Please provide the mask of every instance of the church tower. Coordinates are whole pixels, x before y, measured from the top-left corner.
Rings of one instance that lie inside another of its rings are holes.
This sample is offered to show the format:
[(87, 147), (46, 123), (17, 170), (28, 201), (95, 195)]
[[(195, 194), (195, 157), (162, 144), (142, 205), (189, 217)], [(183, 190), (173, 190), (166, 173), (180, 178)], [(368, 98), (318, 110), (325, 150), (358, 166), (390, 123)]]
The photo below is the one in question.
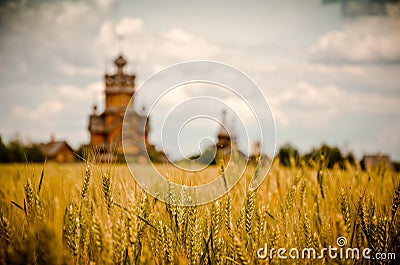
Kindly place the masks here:
[(106, 126), (111, 125), (117, 115), (124, 113), (126, 108), (128, 105), (130, 100), (134, 93), (134, 87), (135, 75), (129, 75), (124, 72), (124, 67), (127, 62), (121, 54), (114, 61), (115, 66), (116, 64), (117, 69), (116, 73), (112, 74), (105, 74), (105, 87), (106, 109), (105, 111), (107, 115), (106, 120)]
[[(226, 114), (226, 110), (223, 110), (222, 115), (222, 122), (219, 131), (217, 135), (218, 140), (216, 146), (219, 154), (223, 156), (229, 156), (231, 155), (232, 149), (236, 147), (236, 139), (235, 135), (230, 135), (227, 130), (225, 126), (227, 126)], [(232, 134), (232, 129), (231, 132)]]
[(108, 133), (106, 141), (119, 151), (122, 151), (122, 124), (125, 111), (134, 93), (134, 87), (135, 75), (130, 75), (124, 72), (124, 68), (127, 62), (121, 54), (114, 60), (117, 70), (115, 74), (105, 74), (105, 113), (104, 111), (105, 118), (105, 127), (108, 128)]
[[(118, 55), (114, 62), (116, 68), (114, 72), (105, 74), (105, 109), (102, 113), (98, 114), (96, 105), (93, 109), (93, 113), (89, 117), (89, 124), (88, 128), (90, 135), (90, 146), (94, 151), (96, 156), (101, 162), (112, 161), (125, 161), (125, 158), (129, 157), (130, 161), (142, 162), (147, 161), (148, 156), (153, 162), (164, 162), (168, 160), (166, 156), (162, 151), (158, 151), (154, 145), (149, 143), (150, 123), (150, 118), (142, 113), (138, 113), (134, 107), (135, 79), (135, 75), (126, 73), (124, 69), (127, 63), (125, 59), (122, 55)], [(125, 147), (122, 146), (122, 139), (124, 129), (124, 139)], [(123, 127), (124, 118), (127, 121)]]
[[(119, 55), (114, 61), (117, 70), (112, 73), (105, 73), (105, 111), (99, 115), (96, 112), (97, 108), (95, 107), (93, 112), (89, 119), (90, 144), (96, 151), (100, 153), (101, 160), (111, 160), (113, 157), (112, 153), (119, 155), (123, 155), (122, 140), (122, 126), (125, 113), (131, 99), (133, 100), (133, 96), (135, 91), (135, 75), (128, 74), (123, 70), (127, 62), (123, 56)], [(137, 135), (137, 141), (143, 140), (150, 130), (149, 125), (147, 125), (144, 134), (146, 135)], [(137, 120), (145, 120), (146, 118), (135, 112), (133, 115), (134, 122)]]

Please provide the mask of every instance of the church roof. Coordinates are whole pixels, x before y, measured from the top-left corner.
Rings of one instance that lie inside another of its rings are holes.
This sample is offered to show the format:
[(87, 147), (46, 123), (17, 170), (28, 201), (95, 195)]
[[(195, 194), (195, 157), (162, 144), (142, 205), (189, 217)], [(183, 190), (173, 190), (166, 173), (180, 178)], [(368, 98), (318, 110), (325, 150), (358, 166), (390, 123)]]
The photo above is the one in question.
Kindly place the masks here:
[(121, 68), (127, 64), (127, 62), (123, 56), (121, 55), (119, 55), (114, 61), (115, 65), (119, 68), (120, 66)]
[[(97, 115), (94, 114), (90, 115), (89, 123), (89, 127), (88, 128), (90, 132), (101, 134), (107, 134), (120, 124), (121, 124), (122, 120), (121, 118), (119, 119), (115, 119), (110, 125), (106, 126), (105, 123), (105, 111), (103, 114)], [(130, 124), (134, 124), (136, 126), (133, 126), (134, 130), (137, 131), (137, 134), (140, 134), (142, 130), (143, 126), (142, 127), (138, 126), (141, 125), (145, 123), (147, 119), (147, 117), (141, 115), (135, 111), (130, 111), (125, 114), (126, 119), (130, 121)]]
[(99, 133), (105, 133), (105, 119), (104, 115), (90, 115), (89, 124), (89, 130), (90, 132)]
[(65, 148), (69, 149), (69, 150), (73, 151), (73, 150), (66, 141), (51, 141), (51, 142), (44, 144), (40, 144), (39, 147), (40, 147), (47, 158), (53, 158), (60, 152)]
[(227, 111), (223, 110), (222, 115), (222, 120), (218, 134), (219, 137), (230, 137), (230, 136), (227, 130), (226, 129), (227, 124), (226, 123), (226, 112)]
[(229, 134), (225, 127), (222, 125), (221, 124), (218, 134), (218, 136), (222, 136), (229, 137)]

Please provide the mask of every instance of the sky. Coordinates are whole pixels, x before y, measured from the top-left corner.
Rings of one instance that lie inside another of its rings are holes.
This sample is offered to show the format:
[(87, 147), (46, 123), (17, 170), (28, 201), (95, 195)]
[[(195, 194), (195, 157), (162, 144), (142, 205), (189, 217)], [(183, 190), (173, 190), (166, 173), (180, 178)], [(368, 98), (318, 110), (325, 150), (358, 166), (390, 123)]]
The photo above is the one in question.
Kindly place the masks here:
[[(0, 1), (0, 136), (7, 142), (18, 136), (25, 142), (44, 142), (49, 140), (51, 135), (68, 141), (74, 148), (89, 142), (88, 117), (95, 103), (100, 110), (104, 110), (104, 73), (114, 71), (112, 62), (121, 51), (128, 61), (127, 72), (135, 74), (137, 87), (157, 72), (173, 64), (195, 60), (209, 60), (227, 64), (244, 73), (256, 83), (269, 104), (269, 108), (261, 109), (273, 114), (277, 146), (290, 142), (303, 153), (323, 143), (340, 146), (344, 152), (353, 151), (359, 159), (364, 155), (378, 152), (390, 154), (395, 161), (400, 159), (400, 4), (385, 5), (386, 14), (371, 15), (362, 12), (356, 15), (344, 14), (342, 3), (323, 4), (321, 0), (288, 1), (134, 1), (120, 0), (54, 1)], [(215, 136), (219, 127), (218, 123), (197, 121), (188, 130), (188, 134), (180, 140), (185, 153), (194, 152), (204, 135)], [(163, 106), (174, 107), (178, 101), (192, 97), (198, 91), (218, 94), (219, 88), (193, 86), (189, 88), (181, 87), (165, 98)], [(248, 133), (258, 129), (246, 122), (246, 115), (242, 115), (243, 120), (235, 120), (233, 112), (244, 114), (236, 99), (228, 98), (232, 104), (227, 118), (235, 129), (243, 124)], [(151, 115), (152, 133), (149, 138), (161, 149), (162, 143), (158, 136), (162, 128), (162, 114), (167, 110), (162, 108)], [(134, 104), (137, 109), (151, 106), (151, 98), (160, 91), (156, 90), (139, 92)], [(238, 144), (247, 143), (242, 136), (240, 129), (238, 135)], [(220, 117), (222, 108), (213, 106), (212, 110)], [(250, 98), (256, 96), (243, 89), (243, 94)], [(167, 140), (174, 135), (166, 132)]]

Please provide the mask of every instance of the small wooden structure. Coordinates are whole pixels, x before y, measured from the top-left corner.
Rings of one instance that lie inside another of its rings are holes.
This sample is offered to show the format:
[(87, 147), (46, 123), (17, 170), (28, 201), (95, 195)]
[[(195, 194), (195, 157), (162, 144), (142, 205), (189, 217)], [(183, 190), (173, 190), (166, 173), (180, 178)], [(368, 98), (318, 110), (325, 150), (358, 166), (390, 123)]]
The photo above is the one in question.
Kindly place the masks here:
[(389, 168), (392, 168), (392, 164), (389, 155), (380, 154), (376, 154), (374, 155), (364, 155), (360, 163), (363, 170), (367, 171), (371, 171), (374, 168), (381, 166)]
[(45, 156), (48, 161), (63, 162), (73, 162), (77, 160), (77, 158), (74, 152), (74, 151), (69, 144), (65, 141), (55, 141), (53, 137), (50, 141), (51, 142), (39, 144), (39, 146), (42, 150)]

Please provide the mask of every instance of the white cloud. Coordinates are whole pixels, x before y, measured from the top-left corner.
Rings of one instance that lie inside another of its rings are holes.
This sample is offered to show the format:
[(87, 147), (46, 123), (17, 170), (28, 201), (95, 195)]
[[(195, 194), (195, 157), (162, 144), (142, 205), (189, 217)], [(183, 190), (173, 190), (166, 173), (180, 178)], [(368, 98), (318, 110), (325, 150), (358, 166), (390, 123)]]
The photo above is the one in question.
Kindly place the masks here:
[(12, 114), (19, 120), (23, 120), (37, 123), (42, 124), (47, 124), (51, 123), (53, 118), (63, 109), (63, 104), (61, 101), (53, 100), (47, 100), (38, 106), (34, 109), (29, 109), (23, 106), (15, 106), (12, 110)]
[(98, 5), (101, 9), (106, 10), (112, 7), (112, 5), (118, 2), (118, 0), (93, 0), (94, 3)]
[[(387, 153), (387, 151), (400, 146), (400, 135), (399, 133), (400, 127), (397, 122), (392, 124), (381, 129), (373, 133), (371, 137), (366, 139), (358, 139), (351, 144), (352, 149), (357, 153), (361, 155), (379, 153)], [(394, 159), (398, 159), (399, 155), (399, 151), (395, 149), (388, 155), (393, 155)]]
[(338, 75), (339, 75), (343, 76), (344, 74), (352, 76), (361, 76), (365, 74), (365, 70), (361, 67), (356, 65), (335, 65), (319, 64), (313, 63), (315, 64), (308, 64), (304, 66), (308, 68), (307, 70), (311, 71), (316, 72), (319, 74)]
[(255, 107), (256, 106), (250, 106), (241, 98), (237, 96), (231, 96), (224, 100), (224, 102), (228, 107), (228, 113), (235, 113), (238, 117), (240, 119), (240, 123), (241, 123), (247, 128), (257, 125), (257, 118), (253, 112), (255, 110), (251, 109)]
[(159, 46), (159, 53), (163, 53), (165, 55), (182, 60), (199, 59), (204, 59), (209, 58), (216, 54), (219, 50), (218, 46), (209, 43), (206, 39), (192, 35), (180, 29), (174, 28), (160, 35), (161, 39), (160, 42), (156, 42), (153, 48), (155, 49)]
[(100, 82), (89, 83), (85, 86), (80, 87), (67, 84), (56, 87), (53, 93), (46, 93), (39, 95), (44, 99), (30, 107), (18, 103), (11, 107), (10, 114), (6, 121), (13, 123), (12, 130), (8, 131), (1, 131), (1, 133), (6, 135), (8, 139), (12, 139), (12, 133), (15, 131), (21, 132), (23, 137), (33, 137), (37, 140), (45, 142), (51, 133), (55, 134), (57, 138), (69, 140), (76, 147), (81, 143), (86, 143), (88, 138), (87, 128), (88, 116), (91, 112), (92, 103), (98, 104), (98, 112), (104, 110), (104, 83)]
[(105, 86), (100, 82), (94, 82), (96, 83), (91, 83), (82, 88), (70, 85), (61, 85), (55, 89), (55, 93), (48, 94), (41, 103), (31, 108), (26, 107), (22, 105), (17, 105), (12, 108), (11, 113), (15, 118), (17, 120), (21, 120), (29, 122), (32, 122), (32, 124), (39, 123), (43, 125), (51, 125), (57, 121), (62, 120), (62, 117), (74, 115), (80, 113), (79, 115), (85, 116), (89, 113), (82, 112), (82, 106), (85, 106), (85, 109), (89, 110), (91, 106), (94, 102), (103, 104), (104, 98), (103, 90)]
[(124, 17), (116, 26), (116, 31), (117, 35), (122, 35), (124, 36), (139, 32), (140, 31), (141, 31), (143, 24), (142, 20), (141, 20), (137, 18), (129, 17)]
[(194, 40), (194, 37), (180, 29), (176, 28), (174, 28), (170, 30), (169, 31), (162, 34), (166, 39), (169, 39), (175, 42), (180, 43), (185, 43), (190, 42)]
[(326, 33), (315, 43), (309, 48), (309, 54), (311, 58), (318, 61), (334, 63), (385, 63), (400, 62), (400, 18), (395, 16), (393, 17), (364, 17), (351, 21), (341, 30)]
[(37, 1), (31, 4), (20, 4), (12, 11), (0, 7), (0, 14), (6, 22), (2, 34), (1, 58), (3, 62), (7, 62), (0, 67), (0, 72), (16, 76), (22, 73), (29, 78), (29, 73), (37, 76), (55, 74), (56, 71), (69, 77), (81, 75), (87, 76), (93, 74), (90, 69), (99, 58), (94, 53), (86, 52), (93, 49), (94, 37), (103, 18), (102, 13), (102, 8), (93, 1), (58, 1), (54, 2), (42, 1)]
[(155, 106), (166, 107), (164, 108), (171, 109), (175, 107), (186, 100), (190, 99), (189, 98), (184, 89), (178, 88), (173, 90), (172, 90), (163, 96), (160, 100)]
[(94, 42), (94, 45), (96, 49), (96, 53), (100, 56), (101, 53), (102, 55), (103, 56), (110, 56), (113, 51), (115, 54), (115, 36), (113, 28), (113, 24), (109, 21), (108, 20), (104, 22), (103, 22), (99, 28), (99, 30)]
[(60, 61), (56, 63), (56, 64), (61, 73), (67, 76), (72, 77), (82, 76), (97, 77), (99, 73), (97, 68), (96, 67), (82, 66), (74, 65), (64, 61)]
[[(77, 24), (77, 19), (83, 17), (87, 18), (89, 16), (94, 16), (92, 8), (86, 3), (82, 1), (74, 3), (72, 2), (63, 2), (59, 5), (43, 6), (41, 7), (55, 11), (58, 15), (53, 17), (54, 21), (53, 27), (58, 27), (66, 29), (72, 29), (76, 28)], [(42, 11), (48, 11), (47, 9)]]
[(391, 114), (396, 113), (400, 115), (400, 108), (399, 110), (400, 102), (400, 97), (394, 97), (391, 95), (385, 95), (377, 92), (365, 93), (343, 92), (342, 97), (343, 101), (346, 105), (346, 109), (350, 111), (366, 113), (383, 114)]
[(273, 111), (277, 122), (285, 126), (292, 122), (299, 122), (307, 126), (314, 125), (321, 122), (326, 121), (338, 114), (338, 103), (341, 99), (340, 90), (336, 87), (332, 86), (320, 87), (316, 87), (304, 81), (301, 81), (292, 88), (287, 89), (281, 93), (272, 98), (271, 103), (273, 107)]
[[(139, 17), (125, 16), (115, 22), (113, 13), (127, 14), (126, 10), (116, 10), (125, 7), (121, 1), (119, 8), (114, 7), (115, 0), (88, 0), (84, 1), (53, 1), (17, 2), (4, 11), (5, 6), (0, 7), (0, 15), (6, 22), (2, 31), (0, 79), (4, 85), (0, 90), (0, 110), (5, 112), (1, 124), (3, 133), (6, 127), (9, 134), (16, 131), (41, 139), (54, 132), (75, 144), (87, 140), (87, 121), (93, 102), (104, 104), (104, 84), (101, 78), (107, 61), (109, 67), (117, 52), (117, 33), (125, 35), (122, 50), (128, 61), (127, 67), (137, 74), (137, 85), (151, 74), (169, 65), (187, 60), (207, 59), (225, 62), (241, 70), (252, 78), (257, 79), (268, 99), (277, 122), (286, 130), (286, 138), (299, 140), (295, 144), (316, 140), (299, 137), (298, 128), (314, 136), (316, 126), (322, 126), (336, 137), (340, 132), (339, 126), (349, 119), (361, 119), (360, 124), (369, 124), (362, 128), (354, 128), (361, 136), (366, 131), (374, 131), (382, 129), (392, 122), (384, 119), (379, 127), (371, 125), (370, 118), (377, 120), (382, 117), (400, 115), (398, 108), (400, 104), (397, 74), (399, 68), (393, 64), (364, 65), (364, 63), (399, 62), (399, 21), (393, 17), (360, 18), (349, 21), (343, 28), (317, 36), (337, 26), (336, 22), (323, 25), (328, 19), (321, 23), (315, 23), (315, 18), (298, 14), (311, 28), (294, 27), (279, 15), (258, 17), (252, 20), (226, 15), (226, 25), (233, 26), (246, 22), (242, 29), (234, 30), (228, 28), (224, 30), (212, 20), (187, 22), (167, 12), (156, 18), (159, 14), (141, 13), (145, 8), (134, 11)], [(399, 146), (394, 131), (383, 138), (390, 139), (387, 149), (393, 150)], [(191, 93), (167, 99), (165, 108), (178, 103)], [(304, 61), (304, 44), (316, 40), (307, 53), (314, 61)], [(146, 105), (146, 94), (156, 94), (157, 90), (143, 93), (141, 101), (136, 101), (137, 107)], [(278, 22), (282, 27), (278, 35), (268, 27)], [(241, 115), (245, 115), (244, 107), (233, 100), (231, 101)], [(247, 28), (248, 21), (268, 26)], [(358, 137), (356, 133), (347, 139), (352, 142)], [(282, 34), (288, 30), (299, 35)], [(204, 23), (208, 25), (207, 29), (199, 29)], [(372, 142), (374, 138), (364, 137)]]
[(143, 24), (141, 19), (129, 17), (125, 17), (115, 26), (116, 32), (114, 32), (114, 28), (111, 21), (107, 21), (103, 22), (99, 29), (95, 42), (98, 51), (104, 53), (104, 49), (111, 50), (115, 53), (116, 41), (116, 35), (121, 34), (125, 35), (123, 41), (125, 44), (123, 48), (125, 54), (133, 55), (137, 58), (146, 60), (149, 63), (167, 59), (180, 60), (187, 58), (205, 58), (210, 57), (216, 54), (220, 51), (219, 47), (209, 42), (205, 39), (188, 33), (178, 28), (174, 28), (160, 32), (141, 31)]
[(332, 122), (333, 118), (343, 115), (354, 115), (355, 113), (364, 114), (400, 114), (398, 107), (400, 104), (400, 98), (389, 95), (380, 94), (376, 92), (356, 92), (343, 89), (333, 85), (323, 86), (316, 86), (302, 80), (292, 88), (288, 89), (272, 98), (271, 103), (274, 114), (277, 122), (283, 126), (287, 126), (291, 123), (299, 123), (306, 126), (318, 126)]
[[(155, 67), (162, 65), (166, 66), (170, 64), (187, 60), (202, 59), (209, 59), (214, 57), (220, 51), (219, 47), (209, 42), (204, 38), (190, 34), (178, 28), (174, 28), (169, 30), (157, 33), (148, 32), (133, 36), (131, 35), (126, 37), (125, 43), (129, 43), (129, 45), (125, 45), (125, 53), (134, 55), (136, 60), (140, 60), (141, 64), (153, 65)], [(142, 40), (139, 42), (136, 40), (138, 39)]]
[(59, 86), (57, 90), (60, 97), (67, 99), (73, 99), (75, 100), (88, 102), (89, 101), (93, 101), (93, 98), (99, 96), (103, 94), (104, 86), (103, 82), (98, 81), (100, 82), (95, 82), (90, 84), (83, 88), (80, 88), (75, 86), (67, 85), (63, 85)]

